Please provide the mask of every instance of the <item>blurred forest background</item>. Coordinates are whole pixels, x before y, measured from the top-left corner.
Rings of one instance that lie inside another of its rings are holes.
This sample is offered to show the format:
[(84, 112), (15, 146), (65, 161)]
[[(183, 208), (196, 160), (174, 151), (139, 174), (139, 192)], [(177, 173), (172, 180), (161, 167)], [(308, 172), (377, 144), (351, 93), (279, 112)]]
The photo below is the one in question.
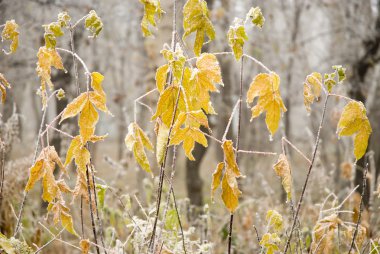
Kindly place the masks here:
[[(367, 155), (357, 163), (356, 171), (348, 166), (354, 163), (352, 138), (337, 139), (336, 127), (344, 102), (334, 99), (330, 101), (317, 159), (306, 198), (307, 207), (302, 210), (301, 218), (307, 221), (318, 216), (318, 205), (331, 193), (335, 193), (340, 200), (344, 199), (353, 187), (362, 183), (362, 169), (366, 162), (370, 162), (369, 186), (371, 195), (366, 195), (366, 207), (370, 204), (376, 184), (376, 173), (380, 168), (380, 49), (380, 0), (323, 0), (319, 1), (303, 0), (207, 0), (211, 13), (211, 19), (216, 29), (216, 40), (206, 45), (209, 52), (231, 51), (225, 34), (235, 17), (244, 17), (251, 6), (260, 6), (266, 20), (262, 30), (248, 29), (250, 40), (246, 43), (245, 52), (261, 61), (281, 76), (281, 93), (288, 111), (284, 116), (277, 134), (271, 139), (262, 118), (250, 122), (250, 109), (243, 104), (243, 118), (241, 138), (241, 149), (281, 152), (281, 137), (285, 136), (307, 155), (311, 155), (322, 109), (322, 103), (316, 103), (310, 115), (306, 112), (303, 102), (303, 82), (308, 74), (314, 71), (329, 73), (332, 65), (342, 65), (347, 68), (347, 81), (335, 92), (364, 102), (373, 129)], [(78, 30), (74, 36), (76, 51), (92, 70), (101, 72), (105, 76), (104, 87), (109, 99), (107, 104), (114, 116), (103, 115), (98, 130), (100, 134), (109, 133), (108, 139), (91, 147), (98, 176), (117, 189), (119, 194), (138, 195), (143, 206), (149, 205), (149, 192), (155, 192), (155, 184), (146, 173), (139, 168), (124, 143), (128, 125), (133, 121), (134, 100), (155, 87), (155, 70), (165, 62), (160, 53), (165, 44), (170, 44), (172, 28), (172, 1), (162, 0), (162, 7), (166, 12), (152, 38), (143, 38), (140, 27), (143, 12), (142, 5), (136, 0), (0, 0), (0, 25), (13, 18), (20, 26), (20, 45), (16, 54), (11, 57), (0, 56), (0, 70), (13, 85), (5, 104), (0, 106), (1, 119), (0, 126), (1, 139), (6, 142), (6, 177), (3, 207), (9, 202), (16, 210), (21, 200), (42, 115), (40, 98), (35, 95), (40, 82), (35, 72), (37, 50), (43, 43), (43, 24), (51, 23), (60, 11), (67, 11), (75, 21), (94, 8), (104, 23), (102, 35), (95, 39), (89, 38), (85, 32)], [(271, 207), (286, 210), (285, 198), (281, 185), (272, 168), (277, 158), (272, 156), (242, 155), (239, 168), (247, 177), (239, 182), (243, 191), (243, 203), (251, 209), (241, 210), (240, 225), (259, 224), (267, 208)], [(219, 144), (209, 140), (211, 148), (206, 150), (197, 144), (194, 154), (196, 162), (188, 161), (180, 148), (174, 185), (178, 198), (195, 207), (202, 207), (207, 204), (214, 209), (220, 209), (218, 219), (226, 223), (228, 216), (219, 197), (213, 205), (210, 199), (211, 175), (216, 165), (223, 157)], [(211, 96), (218, 115), (210, 117), (210, 122), (214, 137), (221, 138), (239, 93), (239, 65), (232, 56), (218, 56), (222, 71), (224, 86), (219, 94)], [(46, 123), (50, 122), (76, 95), (72, 57), (62, 54), (67, 73), (53, 71), (53, 81), (56, 88), (64, 88), (67, 97), (50, 105)], [(288, 153), (292, 168), (296, 193), (300, 191), (309, 164), (291, 148)], [(147, 132), (150, 138), (154, 140), (154, 123), (150, 122), (151, 114), (145, 107), (138, 106), (138, 122)], [(69, 144), (68, 139), (56, 132), (50, 132), (51, 143), (63, 158)], [(244, 95), (253, 77), (261, 71), (257, 65), (247, 61), (244, 76)], [(11, 230), (7, 225), (15, 221), (12, 214), (2, 208), (0, 226), (4, 231)], [(26, 213), (38, 216), (39, 199), (26, 202)], [(55, 127), (70, 133), (76, 132), (75, 120), (71, 120)], [(142, 101), (154, 109), (157, 102), (155, 96), (147, 97)], [(69, 37), (59, 38), (60, 47), (69, 48)], [(185, 42), (188, 54), (193, 54), (191, 40)], [(230, 137), (236, 136), (237, 122), (233, 122)], [(244, 238), (256, 239), (250, 226), (250, 234), (238, 236)], [(180, 12), (185, 1), (179, 0), (178, 17), (182, 17)], [(153, 166), (153, 173), (158, 176), (158, 166)], [(80, 81), (85, 84), (85, 77), (81, 74)], [(250, 251), (248, 240), (244, 246)], [(151, 161), (156, 160), (152, 154)]]

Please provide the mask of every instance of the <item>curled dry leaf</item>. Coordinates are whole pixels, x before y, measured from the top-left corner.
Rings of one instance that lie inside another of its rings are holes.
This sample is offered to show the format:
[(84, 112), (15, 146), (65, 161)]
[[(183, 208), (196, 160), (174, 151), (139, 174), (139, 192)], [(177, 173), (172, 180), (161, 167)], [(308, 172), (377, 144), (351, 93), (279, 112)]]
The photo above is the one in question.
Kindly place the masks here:
[(279, 176), (280, 177), (282, 181), (282, 185), (284, 189), (287, 194), (287, 201), (291, 201), (292, 185), (292, 178), (290, 165), (285, 154), (280, 154), (280, 155), (277, 162), (276, 163), (273, 167), (278, 177)]
[(18, 39), (19, 35), (18, 28), (19, 27), (15, 20), (8, 20), (10, 21), (6, 21), (5, 25), (1, 34), (2, 41), (6, 40), (10, 40), (11, 42), (10, 46), (10, 50), (9, 52), (3, 49), (3, 52), (6, 54), (10, 54), (16, 52), (18, 45)]
[(322, 76), (321, 74), (317, 72), (313, 72), (312, 74), (308, 75), (304, 83), (303, 91), (304, 95), (304, 104), (306, 108), (306, 109), (309, 113), (311, 110), (311, 104), (318, 100), (321, 94), (322, 88)]
[(159, 20), (164, 12), (161, 8), (160, 4), (160, 0), (140, 0), (140, 1), (144, 6), (144, 13), (143, 18), (141, 22), (141, 27), (143, 34), (144, 37), (147, 37), (153, 34), (151, 32), (149, 29), (149, 25), (154, 26), (152, 27), (157, 27), (156, 20), (156, 15)]

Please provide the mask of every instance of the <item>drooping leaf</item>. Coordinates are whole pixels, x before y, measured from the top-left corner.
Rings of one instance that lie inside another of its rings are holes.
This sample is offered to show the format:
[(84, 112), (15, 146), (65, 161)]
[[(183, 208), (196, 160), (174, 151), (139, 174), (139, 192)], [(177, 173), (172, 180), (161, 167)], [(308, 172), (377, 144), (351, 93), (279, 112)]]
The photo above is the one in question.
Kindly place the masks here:
[(367, 116), (365, 107), (362, 102), (350, 101), (344, 108), (338, 123), (337, 132), (339, 136), (350, 136), (355, 135), (354, 142), (354, 154), (357, 161), (365, 154), (368, 144), (368, 140), (372, 132), (371, 126)]
[(166, 83), (167, 79), (167, 75), (169, 71), (169, 65), (167, 64), (164, 65), (159, 67), (156, 72), (156, 78), (155, 76), (156, 81), (156, 85), (158, 90), (160, 93), (164, 90)]
[(73, 223), (72, 217), (69, 212), (70, 212), (70, 209), (65, 205), (63, 200), (58, 201), (60, 202), (55, 202), (49, 203), (48, 208), (48, 213), (52, 213), (53, 214), (53, 218), (54, 224), (58, 224), (58, 222), (61, 222), (62, 227), (66, 229), (67, 231), (76, 236), (78, 236), (74, 228)]
[[(180, 113), (176, 122), (173, 127), (172, 135), (170, 141), (170, 145), (178, 145), (183, 142), (183, 148), (187, 157), (191, 160), (195, 160), (192, 154), (196, 142), (207, 148), (208, 144), (206, 137), (200, 129), (201, 125), (209, 129), (207, 117), (201, 109), (197, 111), (192, 111), (184, 113), (184, 112)], [(184, 128), (180, 127), (184, 124)]]
[(217, 166), (212, 176), (213, 176), (212, 180), (211, 191), (211, 197), (213, 201), (215, 190), (220, 186), (221, 178), (223, 174), (223, 170), (225, 166), (224, 162), (219, 162)]
[(243, 47), (246, 40), (248, 40), (248, 37), (245, 31), (243, 20), (236, 18), (235, 18), (233, 26), (230, 26), (229, 30), (227, 34), (229, 46), (231, 47), (234, 53), (236, 61), (237, 60), (238, 60), (242, 57), (243, 53)]
[(60, 159), (54, 147), (52, 146), (48, 146), (42, 150), (34, 165), (30, 169), (30, 173), (28, 181), (25, 188), (25, 191), (28, 192), (33, 188), (36, 182), (42, 179), (43, 183), (43, 194), (42, 196), (44, 201), (50, 202), (59, 195), (60, 190), (54, 175), (55, 165), (57, 164), (62, 171), (66, 172), (65, 168)]
[(233, 144), (231, 140), (227, 140), (223, 142), (222, 147), (224, 155), (224, 162), (218, 164), (217, 168), (213, 175), (212, 190), (212, 194), (217, 189), (220, 184), (220, 179), (222, 172), (224, 166), (225, 169), (223, 177), (221, 181), (222, 187), (222, 192), (221, 196), (224, 203), (227, 209), (232, 213), (235, 211), (239, 203), (239, 199), (241, 192), (238, 187), (237, 177), (238, 178), (242, 177), (240, 171), (236, 162), (236, 157), (233, 148)]
[(45, 31), (44, 37), (45, 41), (45, 47), (48, 49), (55, 50), (56, 44), (56, 38), (64, 35), (64, 33), (62, 29), (61, 22), (53, 22), (47, 25), (44, 25)]
[(2, 41), (9, 40), (11, 41), (10, 47), (10, 51), (7, 51), (3, 49), (3, 52), (6, 54), (10, 54), (16, 52), (18, 45), (18, 39), (19, 35), (18, 28), (19, 27), (15, 20), (8, 20), (10, 21), (6, 21), (5, 25), (1, 34)]
[(58, 14), (58, 22), (59, 22), (61, 27), (68, 27), (70, 23), (71, 19), (71, 18), (67, 12), (63, 11)]
[(2, 73), (0, 73), (0, 86), (1, 98), (1, 102), (2, 104), (5, 103), (7, 93), (6, 92), (6, 88), (11, 88), (11, 85), (10, 84), (6, 79)]
[(254, 25), (261, 29), (263, 27), (265, 20), (265, 19), (260, 8), (261, 7), (252, 7), (247, 14), (247, 20), (250, 20), (252, 23)]
[(194, 45), (194, 52), (197, 57), (201, 54), (202, 47), (204, 43), (204, 38), (206, 34), (210, 40), (215, 40), (215, 30), (213, 26), (209, 17), (209, 11), (207, 7), (207, 2), (204, 0), (188, 0), (184, 6), (183, 11), (183, 23), (184, 31), (183, 40), (192, 33), (196, 32), (195, 40)]
[(144, 13), (143, 18), (141, 22), (141, 27), (143, 34), (144, 38), (152, 35), (151, 31), (149, 29), (149, 25), (154, 26), (152, 27), (157, 27), (156, 20), (156, 15), (158, 19), (161, 19), (161, 17), (164, 12), (161, 8), (160, 4), (160, 0), (140, 0), (140, 1), (144, 6)]
[(81, 139), (83, 144), (87, 143), (90, 139), (95, 133), (95, 127), (99, 119), (99, 115), (93, 104), (88, 99), (82, 110), (79, 116), (78, 126), (79, 125)]
[(311, 250), (315, 253), (320, 254), (329, 253), (333, 253), (336, 248), (334, 242), (335, 235), (337, 235), (337, 231), (338, 225), (342, 223), (337, 214), (333, 214), (323, 218), (319, 220), (313, 229), (312, 241)]
[[(157, 105), (156, 113), (152, 116), (152, 120), (154, 120), (159, 117), (160, 117), (163, 123), (167, 126), (171, 126), (172, 121), (174, 112), (176, 112), (175, 118), (176, 120), (179, 114), (179, 113), (185, 111), (186, 107), (185, 106), (184, 96), (183, 93), (178, 86), (172, 85), (166, 88), (162, 93), (159, 98)], [(177, 99), (178, 95), (179, 97), (177, 110), (175, 110)]]
[(277, 162), (276, 163), (273, 167), (278, 177), (279, 176), (282, 180), (282, 184), (284, 189), (287, 194), (287, 201), (291, 201), (292, 189), (292, 178), (290, 165), (288, 161), (286, 156), (284, 154), (280, 154), (280, 155)]
[(94, 10), (91, 10), (85, 20), (85, 28), (89, 30), (92, 34), (91, 38), (92, 37), (97, 37), (103, 28), (103, 24), (100, 18)]
[(281, 113), (288, 111), (283, 103), (281, 96), (279, 88), (280, 84), (280, 78), (276, 73), (272, 72), (269, 74), (265, 73), (261, 73), (256, 76), (253, 80), (247, 93), (247, 103), (252, 103), (256, 97), (260, 97), (259, 98), (256, 105), (252, 107), (252, 116), (251, 120), (257, 117), (264, 112), (266, 112), (266, 119), (265, 119), (267, 127), (271, 134), (273, 136), (278, 129), (281, 117)]
[(304, 95), (304, 104), (306, 108), (306, 109), (309, 113), (311, 110), (311, 104), (313, 104), (315, 100), (318, 100), (321, 94), (322, 88), (322, 76), (319, 72), (314, 72), (307, 76), (307, 77), (304, 83), (304, 91), (303, 89)]
[(53, 89), (54, 85), (51, 81), (51, 67), (53, 67), (60, 70), (64, 70), (61, 57), (56, 50), (49, 49), (45, 47), (40, 47), (37, 55), (38, 59), (36, 71), (41, 80), (41, 85), (39, 91), (40, 95), (42, 99), (43, 110), (47, 104), (47, 93), (46, 86), (49, 86), (50, 89)]
[(128, 128), (128, 133), (125, 139), (125, 141), (127, 148), (131, 151), (133, 151), (134, 156), (137, 162), (141, 167), (141, 168), (150, 173), (152, 173), (151, 170), (148, 159), (145, 152), (144, 147), (149, 150), (153, 152), (153, 146), (146, 135), (143, 131), (137, 124), (138, 123), (131, 123)]
[(104, 205), (105, 195), (108, 188), (108, 186), (99, 184), (96, 184), (97, 197), (98, 199), (99, 208), (102, 209), (104, 208)]

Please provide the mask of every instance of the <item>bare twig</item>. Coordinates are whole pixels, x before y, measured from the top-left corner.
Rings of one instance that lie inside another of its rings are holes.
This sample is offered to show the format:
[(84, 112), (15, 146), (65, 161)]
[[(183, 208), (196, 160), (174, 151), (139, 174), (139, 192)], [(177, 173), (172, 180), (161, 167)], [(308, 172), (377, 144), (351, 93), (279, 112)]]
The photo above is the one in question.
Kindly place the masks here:
[(97, 233), (96, 229), (94, 216), (93, 211), (92, 195), (91, 190), (89, 178), (89, 165), (86, 165), (86, 170), (87, 186), (89, 198), (89, 204), (91, 219), (92, 226), (94, 238), (95, 245), (97, 253), (98, 254), (100, 253), (99, 247), (97, 245)]
[(286, 254), (289, 247), (293, 232), (297, 223), (298, 217), (303, 200), (309, 180), (310, 175), (313, 167), (317, 152), (320, 139), (320, 135), (323, 125), (326, 112), (328, 99), (329, 99), (329, 95), (327, 95), (324, 103), (322, 116), (321, 119), (317, 135), (314, 149), (310, 166), (309, 167), (308, 171), (301, 194), (299, 201), (297, 205), (296, 211), (291, 228), (290, 233), (286, 242), (285, 248), (284, 250), (284, 254)]
[(241, 99), (239, 99), (236, 103), (233, 109), (228, 122), (226, 127), (225, 130), (224, 134), (222, 138), (222, 142), (226, 140), (226, 137), (227, 135), (231, 124), (235, 113), (239, 105), (239, 109), (240, 111)]
[(282, 137), (282, 143), (286, 142), (287, 143), (298, 153), (310, 164), (311, 164), (311, 163), (310, 159), (306, 157), (307, 156), (303, 153), (294, 145), (285, 137)]
[(362, 183), (363, 182), (362, 190), (360, 200), (359, 212), (358, 219), (356, 224), (354, 233), (352, 239), (349, 251), (348, 250), (348, 254), (350, 254), (355, 244), (355, 238), (357, 237), (358, 231), (359, 226), (361, 222), (362, 213), (364, 208), (363, 205), (363, 197), (365, 194), (367, 178), (366, 178), (368, 170), (368, 164), (367, 162), (363, 175)]

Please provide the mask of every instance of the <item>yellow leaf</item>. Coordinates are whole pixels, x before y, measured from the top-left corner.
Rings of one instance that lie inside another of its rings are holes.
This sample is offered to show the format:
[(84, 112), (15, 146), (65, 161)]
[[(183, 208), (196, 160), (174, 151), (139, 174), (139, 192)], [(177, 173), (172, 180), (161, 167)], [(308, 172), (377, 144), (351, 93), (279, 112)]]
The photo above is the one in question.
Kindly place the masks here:
[(197, 110), (202, 109), (208, 114), (216, 114), (212, 106), (210, 99), (210, 92), (218, 92), (216, 85), (217, 84), (223, 85), (221, 70), (218, 62), (215, 55), (206, 53), (198, 57), (196, 64), (196, 68), (192, 70), (188, 68), (185, 69), (183, 82), (182, 84), (186, 92), (187, 100), (189, 106), (189, 110)]
[(304, 81), (304, 104), (308, 112), (312, 111), (311, 110), (311, 104), (316, 100), (318, 100), (321, 94), (322, 88), (322, 76), (319, 72), (314, 72), (307, 76), (305, 83)]
[(99, 35), (103, 27), (103, 24), (100, 18), (94, 10), (91, 10), (87, 16), (85, 20), (85, 28), (89, 30), (92, 34), (92, 36), (90, 37), (94, 38)]
[(176, 115), (175, 119), (176, 119), (179, 113), (185, 111), (185, 104), (184, 97), (182, 92), (178, 93), (178, 91), (179, 87), (177, 86), (171, 85), (164, 90), (160, 96), (157, 105), (156, 113), (152, 116), (152, 120), (157, 119), (155, 118), (160, 117), (162, 121), (166, 126), (170, 126), (171, 124), (177, 99), (178, 94), (180, 95), (179, 96), (178, 107), (176, 111)]
[[(183, 141), (183, 148), (187, 157), (191, 160), (195, 160), (192, 154), (196, 141), (197, 142), (205, 147), (209, 146), (207, 140), (202, 131), (199, 129), (201, 125), (209, 129), (208, 124), (207, 117), (201, 109), (197, 111), (193, 111), (185, 113), (184, 112), (180, 113), (176, 122), (173, 127), (172, 134), (170, 142), (170, 145), (178, 145)], [(182, 129), (180, 129), (183, 124), (186, 126)]]
[(212, 191), (212, 197), (214, 192), (220, 184), (220, 176), (221, 178), (223, 167), (225, 170), (222, 180), (222, 192), (221, 196), (224, 203), (227, 209), (232, 213), (235, 211), (239, 204), (239, 199), (241, 192), (238, 187), (237, 178), (242, 177), (240, 171), (236, 162), (236, 157), (233, 148), (233, 144), (231, 140), (227, 140), (223, 142), (222, 147), (224, 155), (224, 162), (218, 163), (217, 168), (213, 174)]
[(82, 253), (83, 254), (87, 254), (89, 253), (90, 245), (89, 239), (82, 239), (80, 242), (80, 246)]
[(57, 69), (64, 70), (61, 57), (55, 49), (48, 49), (45, 47), (40, 47), (38, 52), (37, 55), (38, 59), (36, 71), (41, 80), (41, 84), (40, 88), (39, 93), (42, 99), (43, 109), (46, 107), (47, 101), (47, 96), (46, 85), (47, 87), (48, 85), (51, 90), (53, 88), (53, 84), (51, 81), (51, 67), (53, 67)]
[(86, 92), (81, 94), (70, 103), (67, 105), (62, 114), (61, 118), (60, 123), (64, 120), (68, 118), (73, 117), (79, 114), (83, 109), (88, 100), (88, 95)]
[(184, 6), (183, 11), (183, 23), (184, 31), (183, 40), (192, 33), (196, 32), (194, 47), (194, 52), (197, 57), (201, 54), (201, 50), (204, 43), (204, 38), (206, 34), (210, 40), (215, 40), (215, 30), (213, 26), (209, 17), (209, 11), (207, 7), (207, 2), (204, 0), (188, 0)]
[(223, 170), (224, 166), (225, 166), (223, 162), (219, 162), (212, 176), (213, 178), (212, 177), (211, 193), (211, 197), (213, 201), (214, 195), (215, 190), (219, 187), (221, 180), (221, 178), (223, 174)]
[(279, 236), (275, 233), (265, 233), (262, 237), (259, 243), (261, 247), (262, 247), (265, 249), (265, 253), (269, 254), (273, 254), (278, 252), (279, 251), (279, 247), (278, 246), (281, 242), (281, 240)]
[(251, 122), (253, 118), (258, 117), (261, 113), (266, 112), (266, 124), (272, 136), (274, 135), (278, 128), (281, 117), (281, 112), (286, 112), (286, 108), (282, 100), (279, 89), (280, 81), (279, 77), (276, 73), (272, 72), (269, 74), (265, 73), (261, 73), (256, 76), (251, 84), (249, 89), (247, 93), (247, 103), (252, 103), (256, 97), (260, 97), (259, 98), (256, 105), (252, 107), (252, 115)]
[(158, 130), (157, 138), (156, 151), (156, 156), (157, 162), (159, 165), (162, 164), (165, 154), (166, 148), (167, 150), (167, 145), (169, 133), (169, 128), (163, 123), (159, 125)]
[(284, 154), (280, 154), (280, 155), (277, 162), (276, 163), (273, 167), (276, 173), (282, 180), (282, 184), (284, 189), (287, 194), (287, 200), (289, 201), (291, 200), (292, 190), (292, 180), (290, 164), (289, 163), (286, 156)]
[(108, 109), (106, 105), (106, 99), (105, 95), (106, 94), (102, 95), (96, 92), (90, 91), (89, 94), (89, 99), (94, 106), (98, 109), (102, 111), (111, 115), (112, 115)]
[[(69, 165), (73, 159), (75, 159), (75, 163), (77, 166), (78, 170), (83, 171), (81, 172), (86, 172), (86, 167), (90, 162), (91, 155), (87, 149), (81, 141), (81, 136), (77, 136), (73, 138), (69, 147), (66, 155), (65, 166)], [(93, 138), (92, 136), (90, 140)]]
[(156, 84), (157, 88), (160, 93), (163, 91), (166, 84), (167, 79), (167, 75), (169, 71), (169, 66), (170, 65), (166, 64), (162, 66), (161, 66), (157, 69), (155, 78), (156, 80)]
[(104, 79), (104, 76), (98, 72), (92, 72), (91, 75), (91, 86), (94, 91), (100, 95), (105, 96), (105, 93), (102, 87), (102, 83)]
[(337, 132), (339, 136), (350, 136), (355, 134), (354, 143), (354, 154), (357, 161), (365, 154), (368, 144), (368, 140), (372, 132), (371, 126), (367, 116), (365, 107), (362, 102), (350, 101), (344, 108), (340, 119), (338, 123)]
[(159, 0), (140, 0), (140, 1), (144, 6), (144, 13), (143, 18), (141, 22), (141, 27), (143, 34), (144, 37), (147, 37), (153, 34), (151, 32), (149, 29), (149, 25), (155, 27), (157, 26), (155, 17), (156, 15), (159, 20), (164, 12), (161, 8)]
[(252, 7), (249, 11), (247, 15), (247, 19), (250, 19), (253, 25), (254, 25), (261, 29), (263, 27), (265, 20), (265, 19), (260, 8), (261, 7)]
[(2, 51), (6, 54), (10, 54), (16, 52), (18, 45), (18, 39), (19, 35), (18, 28), (19, 27), (14, 20), (9, 20), (11, 21), (6, 21), (4, 28), (1, 34), (2, 40), (2, 41), (7, 40), (11, 40), (10, 51), (8, 52), (4, 50)]
[[(186, 62), (186, 58), (183, 54), (182, 48), (176, 47), (176, 51), (168, 50), (169, 49), (164, 49), (160, 52), (167, 61), (173, 76), (172, 84), (177, 85), (181, 82), (182, 77), (182, 73)], [(162, 75), (164, 74), (159, 74), (163, 80), (164, 77)], [(160, 71), (164, 71), (165, 67), (163, 70)], [(165, 80), (166, 82), (166, 77)]]
[(238, 60), (242, 57), (243, 53), (243, 47), (246, 40), (248, 40), (248, 37), (246, 33), (244, 25), (243, 20), (236, 18), (235, 18), (233, 26), (230, 26), (229, 30), (227, 34), (229, 46), (231, 47), (234, 53), (236, 60)]
[(0, 92), (2, 93), (1, 102), (4, 103), (6, 98), (6, 88), (11, 88), (11, 85), (10, 84), (6, 79), (2, 73), (0, 73)]
[(99, 117), (98, 113), (92, 103), (88, 100), (87, 101), (82, 110), (80, 114), (78, 123), (80, 130), (81, 139), (83, 144), (90, 140), (91, 136), (93, 136), (95, 131), (95, 126), (98, 121)]
[(151, 171), (148, 159), (145, 152), (144, 147), (151, 151), (153, 150), (153, 146), (152, 144), (141, 128), (136, 124), (138, 123), (131, 123), (128, 127), (128, 133), (125, 139), (125, 141), (127, 148), (131, 151), (133, 151), (134, 156), (136, 160), (141, 167), (141, 168), (150, 173), (151, 173)]
[(283, 219), (281, 215), (277, 211), (273, 210), (269, 210), (266, 215), (266, 222), (268, 226), (269, 227), (273, 227), (274, 230), (278, 232), (282, 230), (283, 228)]

